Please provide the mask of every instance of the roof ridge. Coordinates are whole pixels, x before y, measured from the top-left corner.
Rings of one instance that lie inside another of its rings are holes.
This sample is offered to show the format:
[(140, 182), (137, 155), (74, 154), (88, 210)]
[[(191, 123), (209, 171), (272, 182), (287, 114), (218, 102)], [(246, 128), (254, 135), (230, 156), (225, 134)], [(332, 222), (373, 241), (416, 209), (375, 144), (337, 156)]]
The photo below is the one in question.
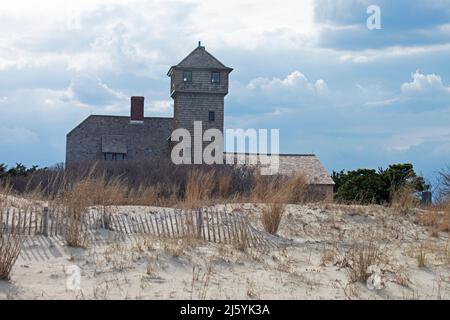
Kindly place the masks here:
[[(96, 114), (92, 114), (88, 117), (108, 117), (125, 118), (130, 118), (130, 116), (118, 115), (104, 115)], [(173, 117), (144, 117), (144, 119), (162, 119), (173, 120)]]
[[(208, 52), (204, 46), (201, 46), (197, 47), (193, 50), (174, 67), (183, 67), (182, 65), (185, 63), (192, 57), (197, 53), (195, 52), (199, 52), (199, 54), (205, 54), (215, 63), (213, 64), (217, 64), (217, 67), (221, 69), (229, 69), (229, 68), (213, 55), (209, 52)], [(194, 67), (196, 66), (191, 66)]]
[[(291, 154), (282, 153), (278, 154), (273, 154), (273, 155), (284, 156), (303, 157), (316, 157), (316, 154)], [(265, 153), (252, 153), (234, 152), (224, 152), (224, 154), (228, 154), (243, 155), (272, 155), (271, 153), (263, 154)]]

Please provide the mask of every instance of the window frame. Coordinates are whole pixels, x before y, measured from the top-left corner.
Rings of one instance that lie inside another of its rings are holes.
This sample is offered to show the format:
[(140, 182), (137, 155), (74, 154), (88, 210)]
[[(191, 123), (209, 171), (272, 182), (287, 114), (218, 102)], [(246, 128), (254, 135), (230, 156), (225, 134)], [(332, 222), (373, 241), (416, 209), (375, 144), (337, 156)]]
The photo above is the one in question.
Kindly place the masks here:
[[(118, 153), (106, 152), (102, 155), (104, 155), (103, 159), (105, 160), (103, 161), (109, 161), (113, 162), (118, 161), (125, 161), (127, 157), (126, 154), (127, 153)], [(121, 159), (118, 159), (119, 154), (121, 157)]]
[[(109, 152), (105, 152), (104, 155), (104, 161), (114, 161), (115, 158), (114, 153)], [(108, 157), (109, 155), (110, 157), (110, 158)]]
[[(184, 84), (185, 83), (191, 83), (192, 81), (193, 76), (192, 71), (188, 70), (183, 70), (182, 79)], [(185, 74), (190, 74), (190, 77), (185, 77)]]
[[(122, 153), (115, 153), (115, 161), (122, 161), (126, 160), (126, 154)], [(120, 158), (122, 159), (118, 159), (118, 156), (122, 157)]]
[[(220, 84), (221, 80), (221, 76), (219, 71), (212, 71), (211, 74), (211, 83), (214, 84)], [(215, 81), (215, 79), (214, 75), (217, 74), (217, 81)]]
[(210, 122), (214, 122), (215, 120), (215, 111), (210, 110), (209, 112), (208, 110), (208, 121)]

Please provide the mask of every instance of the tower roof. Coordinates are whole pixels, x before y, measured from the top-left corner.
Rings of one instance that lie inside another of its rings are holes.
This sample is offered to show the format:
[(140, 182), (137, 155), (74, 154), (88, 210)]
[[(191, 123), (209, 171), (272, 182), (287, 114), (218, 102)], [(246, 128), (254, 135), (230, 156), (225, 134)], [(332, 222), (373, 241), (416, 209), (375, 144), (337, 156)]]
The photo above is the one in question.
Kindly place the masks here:
[(196, 48), (178, 64), (170, 68), (168, 75), (172, 74), (171, 73), (172, 69), (177, 68), (189, 68), (210, 69), (227, 70), (231, 72), (234, 69), (227, 67), (205, 49), (205, 47), (200, 45)]

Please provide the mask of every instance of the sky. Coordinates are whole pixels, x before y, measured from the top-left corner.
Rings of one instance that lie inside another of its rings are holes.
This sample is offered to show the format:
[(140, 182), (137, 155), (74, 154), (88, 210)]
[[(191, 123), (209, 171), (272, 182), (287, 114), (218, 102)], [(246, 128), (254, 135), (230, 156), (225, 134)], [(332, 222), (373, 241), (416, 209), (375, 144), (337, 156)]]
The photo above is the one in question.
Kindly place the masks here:
[[(256, 0), (200, 1), (196, 0), (126, 1), (103, 0), (73, 1), (10, 1), (0, 0), (0, 163), (48, 166), (65, 161), (65, 135), (90, 114), (129, 115), (129, 96), (138, 95), (145, 96), (145, 116), (173, 116), (173, 102), (169, 95), (169, 79), (166, 74), (170, 66), (176, 64), (195, 48), (200, 39), (207, 50), (228, 66), (235, 68), (230, 77), (230, 91), (225, 100), (225, 127), (230, 128), (280, 128), (280, 152), (285, 153), (316, 153), (329, 172), (333, 170), (386, 167), (394, 163), (411, 163), (431, 182), (439, 170), (450, 164), (450, 0), (411, 1), (401, 0), (288, 0), (267, 1)], [(369, 29), (366, 22), (372, 13), (366, 10), (371, 4), (380, 7), (381, 29)]]

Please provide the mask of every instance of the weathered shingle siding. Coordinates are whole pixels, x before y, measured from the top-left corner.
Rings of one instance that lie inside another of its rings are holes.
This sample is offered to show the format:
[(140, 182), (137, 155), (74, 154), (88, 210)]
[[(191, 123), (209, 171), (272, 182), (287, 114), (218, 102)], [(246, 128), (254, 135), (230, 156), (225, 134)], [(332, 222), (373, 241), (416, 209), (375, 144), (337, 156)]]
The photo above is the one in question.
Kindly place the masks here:
[[(279, 167), (278, 173), (282, 175), (291, 176), (296, 174), (300, 174), (304, 175), (308, 183), (307, 198), (312, 201), (323, 201), (328, 202), (333, 201), (334, 189), (334, 182), (328, 174), (318, 158), (314, 155), (294, 155), (283, 154), (278, 155)], [(256, 154), (238, 154), (239, 156), (243, 156), (246, 164), (252, 164), (250, 163), (261, 165)], [(226, 163), (237, 163), (237, 155), (233, 153), (225, 153)]]
[[(174, 92), (195, 93), (211, 93), (227, 95), (228, 91), (228, 83), (229, 79), (228, 72), (223, 70), (209, 69), (194, 69), (196, 68), (188, 69), (180, 69), (176, 68), (173, 72), (171, 78), (171, 96)], [(192, 71), (192, 82), (183, 82), (183, 73), (185, 70)], [(216, 84), (211, 82), (211, 76), (213, 71), (220, 72), (220, 83)]]
[[(282, 154), (278, 155), (279, 162), (278, 174), (287, 175), (303, 174), (306, 178), (309, 184), (327, 185), (334, 185), (334, 182), (329, 175), (325, 168), (320, 161), (315, 155), (309, 154), (299, 155)], [(225, 153), (226, 161), (228, 163), (235, 161), (237, 155), (244, 157), (246, 163), (257, 163), (261, 165), (257, 154)]]
[(94, 161), (103, 159), (102, 146), (102, 137), (105, 135), (123, 135), (126, 142), (127, 154), (127, 159), (132, 160), (136, 160), (145, 159), (149, 157), (163, 155), (169, 152), (167, 139), (171, 134), (173, 126), (173, 118), (144, 118), (143, 124), (132, 124), (129, 117), (111, 116), (90, 116), (67, 135), (66, 146), (66, 163), (89, 161)]
[[(175, 128), (184, 128), (188, 130), (193, 134), (193, 127), (194, 121), (202, 121), (203, 129), (216, 128), (223, 132), (224, 116), (224, 99), (223, 95), (193, 93), (177, 93), (174, 102), (174, 110)], [(215, 121), (211, 122), (209, 120), (209, 111), (215, 111)]]
[(334, 185), (334, 182), (331, 178), (326, 170), (323, 166), (318, 158), (314, 155), (280, 155), (280, 163), (279, 170), (281, 174), (292, 175), (292, 174), (301, 173), (308, 179), (308, 183), (313, 184), (330, 185)]
[[(229, 78), (229, 73), (233, 70), (227, 67), (206, 51), (204, 47), (198, 47), (177, 65), (170, 69), (168, 74), (171, 78), (171, 88), (170, 93), (174, 101), (174, 129), (180, 128), (187, 129), (191, 134), (193, 140), (194, 135), (194, 121), (201, 121), (203, 131), (214, 128), (223, 132), (224, 118), (224, 97), (228, 94)], [(186, 82), (183, 81), (183, 71), (192, 71), (192, 82)], [(212, 83), (211, 78), (213, 72), (220, 72), (220, 83)], [(214, 121), (209, 121), (209, 112), (214, 111)], [(191, 144), (192, 153), (194, 150), (194, 141), (192, 140)], [(204, 147), (210, 143), (203, 143)]]
[(207, 52), (203, 46), (200, 46), (196, 48), (176, 66), (183, 67), (199, 67), (224, 69), (227, 68), (226, 66), (208, 52)]

